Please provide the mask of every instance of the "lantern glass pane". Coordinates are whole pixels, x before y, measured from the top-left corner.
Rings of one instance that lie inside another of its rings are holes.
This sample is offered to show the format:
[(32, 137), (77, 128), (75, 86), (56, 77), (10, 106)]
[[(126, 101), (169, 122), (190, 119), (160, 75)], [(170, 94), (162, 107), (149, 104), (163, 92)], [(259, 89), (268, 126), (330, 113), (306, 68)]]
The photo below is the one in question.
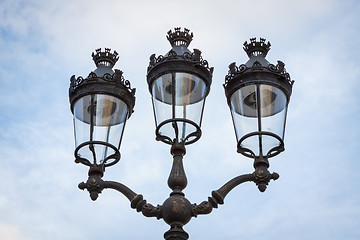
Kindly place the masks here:
[[(161, 126), (159, 130), (159, 133), (172, 139), (178, 138), (181, 143), (190, 133), (196, 132), (196, 126), (200, 127), (202, 118), (202, 114), (206, 95), (206, 84), (202, 79), (194, 75), (186, 73), (170, 73), (162, 76), (155, 80), (152, 86), (152, 95), (156, 126), (158, 126), (165, 121), (172, 120), (172, 122), (168, 122)], [(187, 120), (191, 121), (192, 123), (187, 122)]]
[[(261, 115), (261, 130), (266, 132), (270, 132), (276, 134), (279, 138), (284, 139), (284, 133), (285, 125), (287, 110), (287, 100), (286, 96), (283, 91), (273, 86), (267, 85), (260, 85), (260, 89)], [(274, 147), (279, 146), (279, 140), (273, 137), (269, 136), (263, 136), (262, 143), (263, 153), (265, 154)]]
[[(87, 95), (81, 98), (75, 103), (74, 110), (75, 143), (77, 148), (81, 144), (86, 142), (97, 141), (107, 144), (111, 144), (114, 148), (119, 149), (126, 120), (128, 116), (128, 107), (124, 102), (117, 98), (112, 96), (101, 94), (93, 94), (91, 95)], [(79, 151), (80, 158), (81, 157), (98, 164), (100, 163), (109, 156), (116, 152), (109, 146), (101, 144), (90, 144), (82, 147)]]
[(231, 112), (233, 120), (237, 141), (241, 141), (240, 146), (253, 152), (257, 156), (262, 155), (266, 156), (273, 148), (278, 147), (281, 143), (277, 138), (270, 135), (274, 134), (283, 140), (287, 108), (287, 99), (285, 94), (278, 88), (270, 85), (260, 84), (254, 84), (245, 86), (237, 90), (231, 97)]
[[(258, 117), (257, 104), (258, 106), (257, 97), (257, 89), (256, 85), (248, 85), (241, 88), (236, 91), (231, 97), (231, 112), (233, 120), (236, 135), (238, 142), (241, 137), (247, 134), (252, 132), (256, 132), (259, 130), (258, 125)], [(253, 144), (246, 144), (250, 146)]]

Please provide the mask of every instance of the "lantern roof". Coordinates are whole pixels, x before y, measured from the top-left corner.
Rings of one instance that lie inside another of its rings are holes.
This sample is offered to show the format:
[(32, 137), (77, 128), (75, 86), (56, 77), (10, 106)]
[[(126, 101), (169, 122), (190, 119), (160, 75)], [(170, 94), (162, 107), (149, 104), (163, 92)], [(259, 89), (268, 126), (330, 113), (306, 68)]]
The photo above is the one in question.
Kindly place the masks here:
[(131, 109), (130, 114), (132, 113), (132, 110), (135, 104), (135, 93), (136, 89), (131, 87), (130, 81), (125, 79), (121, 70), (115, 69), (113, 70), (114, 64), (119, 60), (118, 54), (115, 50), (112, 54), (110, 48), (105, 48), (105, 51), (101, 51), (101, 47), (92, 53), (92, 57), (97, 68), (92, 72), (85, 78), (80, 76), (76, 78), (74, 74), (70, 79), (69, 96), (71, 105), (71, 109), (73, 112), (73, 107), (76, 101), (80, 98), (86, 95), (91, 94), (106, 94), (111, 95), (123, 100), (129, 107)]
[(188, 48), (188, 47), (193, 38), (193, 33), (185, 27), (183, 31), (180, 27), (176, 27), (174, 31), (170, 29), (167, 34), (167, 38), (170, 43), (172, 47), (171, 50), (164, 55), (160, 55), (156, 57), (156, 53), (151, 55), (149, 65), (147, 71), (147, 79), (149, 86), (150, 92), (153, 81), (164, 74), (172, 72), (183, 72), (196, 75), (202, 79), (206, 82), (207, 86), (211, 85), (213, 71), (213, 67), (209, 67), (208, 61), (203, 59), (201, 55), (202, 52), (198, 49), (194, 49), (192, 53)]
[(257, 38), (251, 38), (249, 43), (245, 40), (243, 49), (247, 53), (249, 60), (244, 64), (236, 66), (236, 62), (230, 63), (228, 73), (225, 77), (225, 82), (224, 87), (228, 101), (235, 90), (243, 86), (253, 83), (261, 83), (273, 85), (283, 90), (289, 100), (292, 90), (292, 86), (294, 82), (285, 68), (285, 64), (279, 60), (276, 65), (269, 63), (265, 58), (271, 46), (270, 42), (266, 42), (266, 38), (260, 38), (260, 42), (255, 39)]

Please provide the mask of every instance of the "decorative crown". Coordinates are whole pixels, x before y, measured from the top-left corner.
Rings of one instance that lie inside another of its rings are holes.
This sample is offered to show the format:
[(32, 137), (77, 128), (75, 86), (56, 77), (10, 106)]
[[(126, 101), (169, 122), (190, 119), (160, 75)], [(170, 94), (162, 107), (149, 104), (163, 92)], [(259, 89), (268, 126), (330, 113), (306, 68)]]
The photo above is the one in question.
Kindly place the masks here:
[(102, 53), (101, 48), (94, 50), (96, 51), (96, 55), (93, 51), (92, 56), (93, 60), (98, 68), (99, 64), (100, 65), (110, 66), (111, 68), (115, 65), (118, 60), (119, 59), (118, 54), (115, 50), (114, 53), (111, 53), (111, 48), (105, 48), (105, 51), (103, 52)]
[(265, 58), (270, 48), (271, 45), (269, 41), (266, 43), (265, 44), (266, 39), (264, 38), (260, 38), (260, 41), (256, 41), (256, 38), (250, 38), (250, 42), (245, 41), (243, 45), (245, 46), (243, 48), (249, 57), (250, 58), (254, 56), (263, 55)]
[(180, 27), (174, 28), (175, 29), (174, 33), (172, 30), (168, 31), (167, 39), (168, 39), (172, 47), (177, 46), (184, 46), (188, 47), (193, 38), (193, 33), (191, 32), (190, 34), (190, 30), (186, 28), (184, 28), (184, 32), (183, 30), (182, 32)]

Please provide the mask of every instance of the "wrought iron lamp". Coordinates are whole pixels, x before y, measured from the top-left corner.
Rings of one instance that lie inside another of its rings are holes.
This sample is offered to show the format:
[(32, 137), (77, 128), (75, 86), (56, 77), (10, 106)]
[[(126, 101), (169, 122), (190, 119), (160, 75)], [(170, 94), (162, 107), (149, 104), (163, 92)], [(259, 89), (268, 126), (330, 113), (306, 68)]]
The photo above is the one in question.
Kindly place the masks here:
[(192, 40), (193, 34), (187, 29), (180, 31), (180, 28), (176, 28), (174, 32), (170, 30), (167, 37), (173, 48), (164, 56), (160, 56), (156, 58), (154, 53), (150, 58), (150, 64), (148, 68), (147, 80), (149, 85), (149, 90), (152, 95), (156, 126), (156, 133), (157, 139), (169, 144), (179, 143), (187, 145), (193, 143), (199, 139), (201, 135), (201, 129), (200, 129), (205, 100), (210, 90), (213, 68), (209, 68), (207, 61), (202, 59), (200, 50), (194, 49), (193, 53), (187, 48)]
[(69, 91), (69, 95), (74, 124), (75, 134), (75, 154), (76, 162), (85, 164), (93, 168), (99, 168), (102, 172), (106, 167), (116, 164), (120, 159), (120, 154), (119, 150), (124, 129), (127, 118), (131, 116), (135, 102), (135, 89), (131, 89), (129, 81), (124, 79), (122, 71), (112, 69), (118, 59), (118, 52), (111, 53), (107, 47), (103, 53), (99, 48), (92, 55), (94, 61), (97, 67), (95, 71), (91, 72), (87, 78), (78, 77), (72, 76)]
[(194, 35), (187, 29), (176, 28), (169, 31), (167, 37), (172, 47), (168, 53), (157, 57), (153, 54), (150, 58), (147, 77), (150, 92), (152, 96), (156, 127), (156, 139), (170, 145), (173, 158), (173, 164), (167, 184), (173, 190), (163, 204), (156, 207), (146, 202), (141, 195), (136, 193), (121, 183), (102, 180), (105, 168), (120, 161), (120, 144), (126, 121), (131, 115), (135, 102), (135, 89), (131, 89), (130, 82), (124, 79), (121, 71), (112, 69), (118, 59), (118, 54), (107, 49), (103, 52), (100, 48), (92, 55), (97, 68), (86, 78), (72, 76), (69, 93), (71, 108), (74, 117), (75, 139), (76, 146), (75, 157), (77, 163), (82, 163), (90, 167), (88, 180), (79, 184), (79, 188), (88, 190), (93, 201), (103, 189), (110, 188), (119, 191), (129, 199), (132, 207), (145, 216), (164, 220), (171, 228), (163, 235), (166, 240), (188, 239), (189, 235), (182, 229), (190, 220), (200, 214), (208, 214), (220, 204), (224, 204), (224, 199), (231, 190), (243, 182), (254, 181), (261, 191), (265, 191), (267, 185), (271, 179), (276, 180), (280, 175), (268, 171), (268, 158), (275, 156), (284, 150), (284, 132), (287, 108), (293, 83), (284, 68), (284, 64), (279, 61), (275, 67), (264, 59), (271, 46), (262, 39), (258, 42), (255, 38), (249, 43), (245, 42), (244, 48), (250, 58), (248, 62), (237, 67), (235, 63), (232, 63), (224, 85), (226, 95), (233, 119), (238, 145), (238, 152), (254, 159), (255, 172), (235, 177), (217, 190), (212, 192), (212, 196), (198, 205), (189, 202), (182, 190), (188, 185), (182, 159), (186, 152), (185, 145), (195, 143), (201, 136), (201, 122), (206, 97), (210, 91), (213, 69), (208, 66), (208, 62), (202, 58), (200, 50), (195, 49), (192, 53), (188, 47)]
[[(224, 86), (228, 104), (230, 108), (238, 144), (237, 146), (238, 152), (247, 157), (255, 159), (254, 167), (261, 165), (269, 166), (268, 158), (275, 156), (284, 150), (284, 138), (287, 109), (291, 94), (293, 82), (284, 68), (285, 64), (279, 60), (277, 65), (270, 64), (265, 58), (271, 46), (269, 42), (262, 38), (258, 41), (253, 37), (248, 44), (247, 40), (244, 44), (244, 49), (250, 59), (245, 63), (237, 67), (235, 62), (229, 65), (229, 73), (225, 78), (225, 82)], [(260, 190), (265, 190), (263, 185)]]

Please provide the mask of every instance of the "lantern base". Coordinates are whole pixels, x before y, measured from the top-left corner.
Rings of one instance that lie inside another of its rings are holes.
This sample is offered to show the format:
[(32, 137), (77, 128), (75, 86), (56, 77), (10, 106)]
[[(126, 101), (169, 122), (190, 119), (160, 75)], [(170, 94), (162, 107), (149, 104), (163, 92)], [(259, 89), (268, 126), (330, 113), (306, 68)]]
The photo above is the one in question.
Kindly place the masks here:
[[(259, 158), (259, 156), (266, 156), (266, 158), (270, 158), (275, 156), (284, 151), (284, 143), (282, 139), (277, 135), (273, 133), (264, 131), (260, 131), (258, 132), (252, 132), (245, 135), (238, 141), (237, 148), (237, 152), (240, 153), (245, 156), (251, 158)], [(265, 152), (264, 153), (263, 146), (263, 136), (268, 136), (273, 138), (278, 141), (278, 145), (274, 146)], [(258, 142), (256, 147), (252, 147), (252, 149), (257, 148), (258, 148), (258, 153), (256, 153), (243, 145), (246, 139), (251, 139), (249, 138), (254, 137), (258, 136)]]
[[(77, 163), (81, 163), (90, 167), (95, 166), (99, 164), (104, 166), (104, 168), (115, 164), (120, 161), (121, 155), (118, 149), (114, 146), (108, 143), (100, 141), (88, 141), (81, 144), (76, 148), (74, 152), (75, 158), (75, 162)], [(103, 159), (101, 163), (97, 163), (96, 159), (93, 159), (93, 163), (91, 163), (88, 159), (81, 157), (81, 156), (79, 152), (83, 147), (89, 146), (89, 149), (92, 153), (94, 157), (96, 155), (94, 146), (96, 146), (97, 145), (102, 145), (111, 148), (114, 152), (114, 153), (108, 156), (104, 159)]]
[[(193, 143), (200, 139), (202, 133), (200, 127), (194, 122), (190, 120), (181, 118), (174, 118), (172, 119), (166, 120), (162, 122), (157, 126), (155, 134), (156, 134), (156, 139), (157, 141), (161, 141), (167, 144), (172, 145), (178, 143), (186, 145), (192, 144)], [(162, 133), (162, 128), (166, 127), (164, 126), (169, 126), (168, 128), (173, 130), (175, 132), (174, 133), (173, 137), (167, 135), (171, 135)], [(186, 132), (186, 128), (189, 128), (190, 125), (194, 130), (189, 133)], [(184, 125), (181, 128), (180, 125)]]

